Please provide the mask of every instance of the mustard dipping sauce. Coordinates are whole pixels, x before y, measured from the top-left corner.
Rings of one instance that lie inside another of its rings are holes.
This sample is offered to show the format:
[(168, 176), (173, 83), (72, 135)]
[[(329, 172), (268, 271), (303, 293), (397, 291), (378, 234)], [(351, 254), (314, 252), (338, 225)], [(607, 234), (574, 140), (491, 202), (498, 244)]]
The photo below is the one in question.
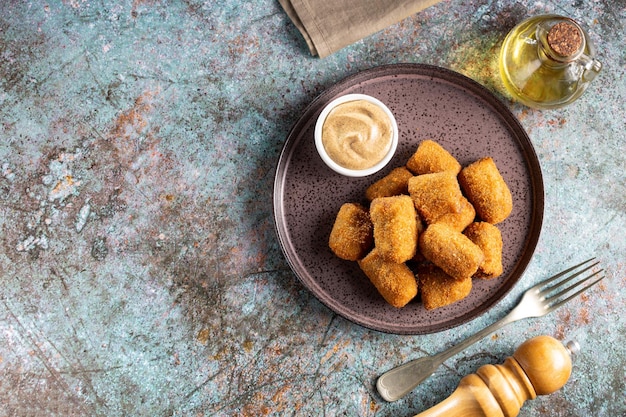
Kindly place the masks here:
[(393, 132), (392, 123), (385, 111), (375, 104), (365, 100), (355, 100), (340, 104), (332, 109), (324, 121), (322, 129), (322, 143), (329, 157), (338, 164), (346, 168), (356, 170), (371, 168), (384, 159), (391, 147)]

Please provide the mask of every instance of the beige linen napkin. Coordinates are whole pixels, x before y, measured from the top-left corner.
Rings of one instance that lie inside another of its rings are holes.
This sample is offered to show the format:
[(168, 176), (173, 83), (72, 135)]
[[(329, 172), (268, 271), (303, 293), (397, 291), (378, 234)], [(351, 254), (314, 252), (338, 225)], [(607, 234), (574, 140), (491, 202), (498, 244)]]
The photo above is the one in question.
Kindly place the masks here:
[(321, 57), (327, 56), (342, 48), (398, 22), (403, 19), (441, 1), (442, 0), (279, 0), (284, 10), (304, 37), (312, 54)]

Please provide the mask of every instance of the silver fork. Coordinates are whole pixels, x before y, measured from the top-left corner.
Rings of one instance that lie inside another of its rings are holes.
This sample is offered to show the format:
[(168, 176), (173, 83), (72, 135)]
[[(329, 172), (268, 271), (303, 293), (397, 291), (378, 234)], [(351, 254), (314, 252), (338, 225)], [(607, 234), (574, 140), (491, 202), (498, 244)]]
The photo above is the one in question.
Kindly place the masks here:
[[(583, 278), (571, 283), (577, 277), (596, 266), (599, 262), (588, 264), (596, 259), (592, 258), (565, 270), (530, 288), (524, 293), (519, 303), (503, 318), (449, 349), (433, 356), (424, 357), (414, 360), (390, 370), (379, 377), (376, 384), (379, 393), (386, 401), (396, 401), (407, 394), (436, 371), (439, 366), (448, 359), (464, 350), (471, 345), (493, 332), (512, 322), (531, 317), (541, 317), (553, 311), (603, 279), (604, 275), (597, 277), (604, 269), (598, 270)], [(576, 272), (572, 272), (583, 266), (586, 268)], [(577, 287), (581, 288), (572, 293)]]

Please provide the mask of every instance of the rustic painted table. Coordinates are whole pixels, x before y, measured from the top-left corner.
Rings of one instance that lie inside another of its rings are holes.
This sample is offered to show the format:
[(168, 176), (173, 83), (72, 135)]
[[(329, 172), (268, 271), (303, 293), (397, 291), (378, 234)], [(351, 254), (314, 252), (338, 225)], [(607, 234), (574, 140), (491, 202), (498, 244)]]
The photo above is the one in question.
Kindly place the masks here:
[[(526, 339), (541, 334), (578, 341), (582, 348), (569, 381), (562, 390), (526, 404), (520, 416), (621, 416), (626, 414), (626, 322), (625, 318), (626, 248), (626, 1), (535, 1), (447, 0), (323, 59), (312, 57), (298, 31), (275, 0), (151, 1), (70, 0), (56, 1), (7, 1), (0, 6), (0, 416), (336, 416), (411, 416), (448, 397), (461, 378), (486, 363), (499, 363)], [(535, 253), (520, 283), (488, 313), (463, 325), (436, 334), (403, 336), (371, 331), (332, 313), (301, 285), (284, 259), (274, 230), (272, 200), (275, 165), (290, 128), (315, 97), (343, 77), (380, 65), (401, 62), (433, 64), (464, 73), (494, 91), (520, 120), (534, 144), (542, 166), (545, 188), (544, 226)], [(576, 18), (588, 29), (604, 65), (603, 72), (579, 101), (561, 110), (536, 111), (511, 102), (500, 90), (494, 63), (503, 37), (521, 18), (553, 11)], [(375, 379), (384, 370), (414, 358), (441, 351), (503, 316), (528, 286), (567, 265), (592, 255), (599, 257), (608, 275), (601, 285), (551, 315), (510, 325), (449, 361), (435, 375), (403, 400), (387, 404), (374, 390)]]

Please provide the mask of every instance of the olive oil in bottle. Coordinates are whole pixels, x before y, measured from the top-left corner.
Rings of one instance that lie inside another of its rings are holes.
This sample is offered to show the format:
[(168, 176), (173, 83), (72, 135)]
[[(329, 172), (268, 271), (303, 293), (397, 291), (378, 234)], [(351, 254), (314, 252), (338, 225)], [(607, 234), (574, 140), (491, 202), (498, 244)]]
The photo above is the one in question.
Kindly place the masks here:
[(603, 66), (594, 58), (595, 52), (592, 44), (584, 30), (572, 19), (555, 15), (543, 15), (530, 18), (517, 25), (506, 37), (501, 50), (499, 63), (502, 80), (507, 90), (514, 99), (530, 107), (547, 109), (561, 107), (572, 102), (580, 96)]

